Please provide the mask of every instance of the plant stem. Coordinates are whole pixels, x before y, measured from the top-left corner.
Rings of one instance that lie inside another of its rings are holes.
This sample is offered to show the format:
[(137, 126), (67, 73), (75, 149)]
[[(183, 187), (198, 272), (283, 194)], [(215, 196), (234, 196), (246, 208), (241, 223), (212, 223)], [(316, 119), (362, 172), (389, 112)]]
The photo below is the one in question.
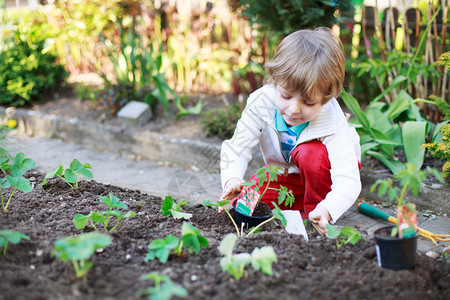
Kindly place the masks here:
[(261, 223), (257, 226), (252, 229), (246, 236), (247, 237), (253, 233), (259, 228), (263, 226), (265, 224), (273, 220), (274, 219), (276, 218), (274, 216), (265, 221)]
[(3, 250), (3, 256), (7, 255), (6, 254), (8, 242), (7, 239), (4, 247)]
[(3, 211), (5, 211), (4, 204), (3, 189), (4, 188), (0, 188), (0, 192), (1, 196), (2, 204)]
[(401, 206), (402, 205), (402, 201), (407, 189), (409, 185), (409, 182), (407, 182), (403, 187), (403, 189), (402, 189), (400, 197), (397, 198), (397, 206)]
[(5, 208), (4, 206), (4, 211), (7, 211), (7, 208), (12, 198), (12, 197), (17, 189), (17, 187), (16, 187), (11, 194), (7, 202)]
[(61, 176), (57, 176), (60, 178), (64, 181), (73, 189), (75, 189), (66, 179)]
[(232, 216), (231, 215), (228, 211), (228, 210), (224, 208), (224, 211), (227, 213), (231, 220), (237, 232), (238, 237), (241, 236), (239, 230), (239, 229)]
[(94, 229), (97, 231), (97, 228), (94, 223), (92, 219), (93, 218), (89, 218), (89, 220)]
[(72, 261), (76, 274), (77, 277), (81, 277), (82, 275), (80, 269), (76, 260), (72, 260)]
[(118, 226), (120, 219), (118, 219), (116, 223), (112, 229), (108, 231), (111, 232)]
[(109, 214), (105, 223), (104, 229), (107, 229), (107, 227), (110, 217), (110, 216)]

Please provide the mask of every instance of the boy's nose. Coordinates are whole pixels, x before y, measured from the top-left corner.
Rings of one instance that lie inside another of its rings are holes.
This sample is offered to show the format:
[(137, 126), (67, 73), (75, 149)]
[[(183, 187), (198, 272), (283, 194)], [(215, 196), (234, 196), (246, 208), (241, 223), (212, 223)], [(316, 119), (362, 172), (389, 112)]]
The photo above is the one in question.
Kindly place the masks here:
[(291, 112), (294, 114), (300, 114), (301, 112), (301, 105), (298, 103), (296, 103), (292, 105), (291, 108)]

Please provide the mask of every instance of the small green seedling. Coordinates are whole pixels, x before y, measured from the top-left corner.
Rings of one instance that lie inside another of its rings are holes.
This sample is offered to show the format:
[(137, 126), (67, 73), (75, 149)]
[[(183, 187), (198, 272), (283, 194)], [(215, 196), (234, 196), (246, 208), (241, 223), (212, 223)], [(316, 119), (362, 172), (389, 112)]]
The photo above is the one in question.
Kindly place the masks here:
[(59, 177), (65, 182), (73, 189), (77, 189), (79, 181), (79, 176), (83, 176), (90, 179), (93, 179), (93, 175), (91, 171), (90, 172), (91, 167), (89, 163), (81, 164), (77, 159), (73, 159), (71, 163), (69, 168), (65, 169), (62, 165), (58, 165), (55, 169), (47, 173), (42, 184), (43, 187), (46, 184), (47, 180), (54, 177)]
[(103, 248), (111, 244), (111, 238), (105, 235), (93, 232), (95, 233), (84, 233), (77, 236), (66, 237), (57, 241), (52, 252), (52, 256), (56, 256), (63, 261), (72, 261), (76, 273), (76, 277), (86, 277), (89, 270), (93, 265), (93, 261), (90, 261), (90, 257), (94, 254), (96, 250)]
[(171, 214), (174, 219), (190, 219), (192, 216), (192, 214), (182, 212), (182, 206), (185, 205), (189, 205), (189, 204), (185, 199), (181, 200), (177, 205), (171, 196), (166, 196), (161, 208), (162, 213), (163, 211), (163, 216), (167, 216)]
[(17, 231), (12, 231), (7, 230), (3, 231), (0, 231), (0, 247), (3, 247), (2, 255), (6, 255), (7, 248), (8, 242), (10, 242), (14, 244), (18, 244), (22, 239), (26, 240), (30, 240), (28, 236), (22, 233)]
[[(257, 207), (259, 203), (268, 189), (270, 189), (278, 191), (278, 203), (279, 205), (283, 203), (287, 206), (291, 207), (295, 200), (295, 198), (291, 190), (288, 190), (286, 187), (280, 186), (280, 188), (269, 188), (269, 183), (273, 181), (277, 181), (277, 177), (280, 173), (283, 168), (269, 165), (261, 168), (256, 172), (257, 182), (254, 178), (251, 182), (249, 181), (245, 182), (241, 185), (254, 186), (255, 190), (259, 193), (260, 189), (266, 181), (267, 184), (264, 190), (261, 194), (258, 202), (255, 207)], [(201, 203), (205, 206), (213, 206), (220, 207), (227, 213), (233, 224), (236, 230), (238, 236), (243, 236), (243, 229), (240, 231), (238, 227), (230, 213), (225, 208), (226, 205), (230, 203), (230, 200), (222, 200), (215, 203), (208, 200)], [(277, 215), (264, 222), (258, 226), (252, 229), (247, 236), (251, 233), (255, 233), (261, 226), (275, 219), (276, 218), (281, 220), (284, 226), (286, 226), (286, 222), (284, 217), (281, 213), (281, 210), (272, 202), (277, 210)]]
[(255, 205), (257, 206), (261, 200), (268, 189), (278, 191), (278, 205), (282, 204), (283, 202), (285, 206), (293, 207), (292, 206), (295, 201), (295, 198), (292, 191), (287, 189), (286, 187), (280, 186), (280, 188), (269, 188), (270, 182), (276, 181), (278, 180), (278, 176), (283, 169), (282, 167), (278, 167), (270, 165), (268, 165), (257, 170), (255, 175), (259, 180), (253, 179), (252, 181), (248, 181), (242, 184), (249, 186), (254, 186), (254, 189), (259, 193), (263, 185), (267, 182), (266, 186), (264, 190), (261, 194), (258, 203)]
[(223, 271), (228, 273), (238, 280), (243, 276), (245, 267), (251, 263), (255, 270), (261, 270), (264, 274), (273, 275), (272, 267), (272, 263), (277, 261), (276, 254), (271, 246), (266, 246), (260, 249), (256, 247), (253, 251), (252, 254), (246, 253), (233, 254), (233, 249), (238, 238), (236, 234), (227, 234), (219, 246), (219, 252), (225, 256), (221, 259), (220, 264)]
[(155, 272), (152, 272), (141, 276), (140, 280), (151, 280), (155, 281), (155, 287), (150, 287), (138, 293), (140, 296), (145, 295), (149, 295), (149, 299), (154, 300), (168, 300), (175, 296), (182, 297), (186, 297), (188, 294), (186, 289), (180, 285), (173, 283), (171, 279), (166, 275), (161, 275)]
[(153, 260), (158, 257), (161, 263), (165, 263), (167, 260), (171, 251), (175, 248), (179, 246), (179, 239), (171, 234), (169, 234), (163, 239), (157, 239), (152, 241), (148, 246), (149, 251), (146, 256), (145, 261)]
[[(425, 171), (421, 170), (417, 170), (414, 164), (405, 163), (406, 169), (398, 173), (395, 177), (395, 179), (400, 180), (400, 186), (402, 186), (401, 190), (394, 185), (394, 179), (378, 179), (371, 187), (370, 192), (374, 192), (378, 187), (378, 197), (384, 196), (387, 192), (390, 201), (397, 200), (397, 210), (402, 209), (403, 206), (408, 206), (408, 211), (415, 212), (414, 206), (410, 203), (404, 203), (404, 197), (407, 191), (410, 190), (414, 196), (417, 196), (420, 186), (425, 179), (427, 174), (433, 175), (439, 181), (444, 184), (445, 182), (438, 170), (428, 167)], [(399, 221), (397, 225), (392, 229), (391, 236), (396, 236), (398, 233)]]
[(117, 220), (115, 224), (109, 231), (112, 232), (118, 225), (121, 220), (125, 218), (130, 218), (136, 216), (136, 213), (132, 211), (129, 211), (125, 214), (114, 208), (128, 209), (128, 206), (124, 203), (118, 198), (111, 193), (107, 196), (99, 196), (99, 200), (105, 204), (109, 206), (110, 209), (102, 212), (97, 211), (91, 212), (87, 215), (79, 214), (76, 215), (73, 220), (77, 229), (84, 229), (87, 225), (88, 220), (92, 226), (97, 230), (97, 228), (94, 223), (104, 223), (104, 229), (107, 229), (108, 224), (111, 217), (115, 217)]
[(337, 249), (341, 249), (342, 245), (350, 243), (354, 245), (362, 238), (361, 234), (355, 228), (351, 227), (344, 227), (340, 230), (335, 226), (328, 224), (324, 227), (326, 228), (326, 233), (327, 237), (332, 239), (336, 239), (336, 243)]
[(176, 255), (181, 256), (183, 255), (183, 248), (186, 249), (190, 253), (199, 253), (201, 247), (207, 247), (209, 243), (207, 239), (201, 235), (201, 231), (192, 225), (186, 222), (184, 222), (182, 226), (182, 234), (181, 241), (177, 238), (171, 234), (167, 235), (164, 239), (157, 239), (151, 242), (148, 246), (149, 250), (144, 261), (153, 260), (157, 257), (164, 264), (167, 260), (172, 249)]
[[(7, 211), (10, 202), (14, 194), (18, 190), (27, 193), (32, 191), (32, 187), (29, 180), (25, 179), (23, 176), (25, 172), (34, 168), (36, 164), (35, 161), (30, 158), (25, 158), (25, 155), (21, 152), (16, 155), (12, 164), (8, 163), (9, 159), (4, 157), (0, 158), (0, 170), (5, 174), (5, 178), (0, 178), (0, 191), (3, 211)], [(3, 190), (10, 187), (14, 188), (13, 189), (5, 204)]]

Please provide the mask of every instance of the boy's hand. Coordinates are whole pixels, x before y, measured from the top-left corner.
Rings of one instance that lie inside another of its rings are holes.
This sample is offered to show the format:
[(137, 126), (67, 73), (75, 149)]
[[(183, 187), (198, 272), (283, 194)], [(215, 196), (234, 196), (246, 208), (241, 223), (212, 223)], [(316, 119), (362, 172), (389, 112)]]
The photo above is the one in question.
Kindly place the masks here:
[(331, 217), (328, 211), (325, 207), (318, 205), (314, 210), (309, 213), (309, 219), (316, 230), (323, 236), (327, 233), (325, 227), (329, 222), (331, 219)]
[[(241, 179), (237, 178), (230, 178), (225, 185), (222, 193), (219, 200), (230, 200), (236, 197), (240, 193), (242, 189), (242, 185), (245, 181)], [(220, 214), (223, 210), (220, 206), (218, 211)]]

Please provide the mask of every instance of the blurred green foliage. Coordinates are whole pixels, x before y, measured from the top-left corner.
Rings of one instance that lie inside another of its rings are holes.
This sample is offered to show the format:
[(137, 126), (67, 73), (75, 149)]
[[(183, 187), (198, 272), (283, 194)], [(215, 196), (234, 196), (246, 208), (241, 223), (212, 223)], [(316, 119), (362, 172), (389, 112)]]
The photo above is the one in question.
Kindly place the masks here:
[(236, 124), (240, 117), (241, 113), (241, 108), (239, 103), (235, 104), (229, 105), (225, 108), (213, 108), (201, 114), (200, 123), (207, 136), (217, 136), (223, 140), (231, 138), (235, 130)]
[(10, 39), (4, 44), (8, 45), (0, 52), (0, 104), (7, 106), (24, 106), (33, 101), (40, 101), (46, 98), (49, 92), (59, 87), (64, 81), (68, 74), (62, 65), (57, 62), (57, 56), (51, 53), (46, 46), (46, 40), (42, 33), (40, 25), (34, 26), (29, 26), (26, 24), (20, 23)]
[(252, 25), (257, 25), (258, 30), (275, 34), (287, 35), (297, 30), (305, 28), (313, 28), (323, 26), (329, 27), (340, 22), (339, 15), (335, 13), (337, 9), (342, 13), (353, 10), (353, 1), (337, 0), (332, 1), (328, 0), (277, 0), (269, 1), (247, 0), (240, 0), (239, 4), (242, 10), (242, 16), (247, 17)]

